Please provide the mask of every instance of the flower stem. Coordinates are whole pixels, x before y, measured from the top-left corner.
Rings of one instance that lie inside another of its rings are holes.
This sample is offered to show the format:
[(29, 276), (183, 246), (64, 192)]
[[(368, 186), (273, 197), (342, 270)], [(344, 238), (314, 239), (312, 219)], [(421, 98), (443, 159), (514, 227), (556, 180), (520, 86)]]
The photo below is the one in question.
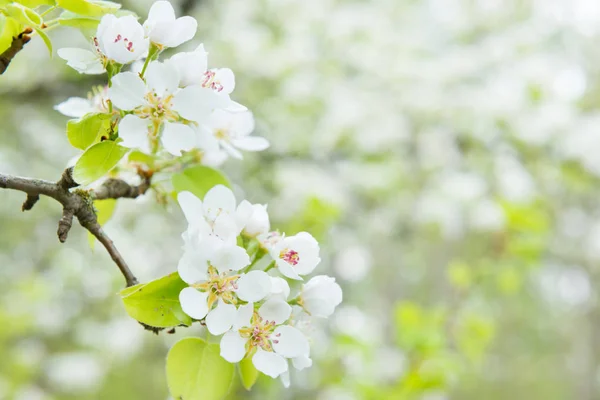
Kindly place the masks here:
[(246, 273), (252, 269), (264, 256), (266, 253), (266, 252), (259, 250), (255, 256), (253, 260), (243, 271), (245, 273)]
[(275, 261), (273, 261), (265, 268), (264, 272), (266, 272), (270, 270), (275, 267)]

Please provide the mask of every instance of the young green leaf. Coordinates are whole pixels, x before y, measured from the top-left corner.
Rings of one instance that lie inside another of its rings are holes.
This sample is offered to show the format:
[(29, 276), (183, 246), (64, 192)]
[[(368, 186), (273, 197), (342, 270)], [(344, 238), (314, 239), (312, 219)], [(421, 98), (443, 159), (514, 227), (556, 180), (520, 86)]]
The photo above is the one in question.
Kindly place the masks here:
[(67, 138), (73, 147), (84, 150), (100, 140), (101, 136), (104, 135), (108, 136), (108, 132), (110, 125), (110, 115), (104, 114), (89, 114), (79, 119), (69, 120), (67, 124)]
[(140, 284), (126, 289), (120, 293), (123, 303), (128, 314), (133, 318), (148, 325), (155, 327), (171, 327), (183, 324), (190, 326), (193, 320), (186, 314), (182, 310), (179, 300), (179, 294), (182, 289), (189, 285), (182, 281), (177, 273), (173, 273), (145, 284)]
[(36, 26), (33, 26), (33, 28), (40, 37), (44, 42), (49, 52), (50, 56), (51, 58), (53, 54), (53, 49), (51, 40), (44, 30)]
[(106, 140), (92, 146), (85, 151), (77, 162), (74, 168), (73, 175), (74, 180), (81, 185), (86, 185), (91, 183), (102, 177), (117, 165), (117, 164), (129, 150), (119, 145), (113, 141)]
[(213, 187), (220, 184), (230, 187), (230, 184), (227, 178), (219, 171), (209, 167), (198, 165), (186, 169), (179, 173), (173, 174), (172, 179), (173, 186), (176, 192), (189, 191), (198, 197), (203, 198), (206, 193)]
[(251, 390), (257, 379), (259, 375), (259, 371), (255, 368), (251, 358), (244, 358), (238, 365), (238, 369), (240, 376), (242, 384), (246, 390)]
[(11, 3), (13, 4), (9, 4), (5, 7), (5, 11), (11, 16), (17, 19), (24, 25), (35, 27), (41, 25), (42, 21), (41, 16), (31, 9), (20, 4), (16, 3)]
[(100, 17), (103, 15), (110, 13), (114, 13), (121, 8), (120, 4), (108, 1), (99, 1), (77, 0), (57, 0), (58, 6), (64, 9), (83, 16), (96, 16)]
[(22, 30), (22, 26), (20, 22), (16, 19), (12, 17), (8, 17), (1, 13), (0, 14), (0, 53), (2, 53), (10, 47), (12, 43), (14, 37), (18, 36)]
[(234, 375), (234, 364), (229, 363), (220, 356), (220, 349), (218, 344), (209, 344), (198, 338), (185, 338), (176, 343), (169, 352), (167, 358), (167, 380), (171, 394), (175, 399), (196, 400), (221, 400), (228, 394)]
[(13, 2), (21, 4), (26, 7), (31, 8), (33, 8), (44, 5), (52, 6), (56, 4), (55, 0), (14, 0)]

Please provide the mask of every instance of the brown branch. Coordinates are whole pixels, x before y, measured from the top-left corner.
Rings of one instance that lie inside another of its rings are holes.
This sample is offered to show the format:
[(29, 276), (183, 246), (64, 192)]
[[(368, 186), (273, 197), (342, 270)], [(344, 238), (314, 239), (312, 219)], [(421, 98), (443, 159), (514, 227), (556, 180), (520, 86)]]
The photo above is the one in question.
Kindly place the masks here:
[(17, 37), (13, 38), (11, 46), (0, 55), (0, 74), (3, 74), (7, 69), (10, 63), (15, 56), (23, 49), (25, 44), (32, 39), (27, 35), (32, 32), (31, 28), (28, 28)]
[(120, 179), (108, 179), (98, 188), (94, 190), (93, 195), (95, 200), (126, 198), (136, 198), (146, 193), (151, 185), (151, 175), (147, 175), (142, 177), (144, 181), (139, 185), (132, 185)]
[(40, 198), (39, 195), (30, 195), (28, 194), (25, 201), (22, 206), (22, 212), (31, 210)]
[(63, 206), (63, 214), (60, 220), (57, 234), (61, 242), (66, 241), (74, 216), (78, 218), (79, 223), (101, 242), (119, 268), (125, 278), (128, 287), (137, 284), (137, 280), (116, 248), (114, 244), (102, 229), (97, 220), (92, 201), (95, 194), (81, 190), (70, 191), (69, 189), (79, 186), (72, 178), (72, 169), (66, 169), (58, 183), (43, 180), (13, 176), (0, 173), (0, 188), (16, 190), (27, 194), (26, 204), (36, 204), (32, 199), (37, 198), (41, 195), (53, 198)]

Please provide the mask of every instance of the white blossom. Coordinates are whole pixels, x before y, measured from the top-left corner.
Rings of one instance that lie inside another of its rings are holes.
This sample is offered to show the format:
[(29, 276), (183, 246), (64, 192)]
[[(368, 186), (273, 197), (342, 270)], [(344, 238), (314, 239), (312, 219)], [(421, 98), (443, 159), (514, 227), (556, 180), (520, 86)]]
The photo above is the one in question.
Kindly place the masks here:
[(197, 22), (192, 16), (187, 16), (176, 18), (174, 10), (171, 4), (167, 1), (156, 1), (152, 6), (149, 12), (148, 17), (143, 26), (146, 35), (152, 43), (162, 48), (169, 47), (176, 47), (194, 37), (197, 27)]
[[(139, 75), (132, 72), (125, 72), (117, 74), (112, 80), (112, 85), (109, 89), (109, 97), (113, 104), (123, 110), (134, 112), (127, 115), (119, 122), (119, 137), (123, 139), (122, 145), (131, 148), (139, 148), (145, 151), (150, 151), (150, 140), (158, 136), (164, 148), (170, 153), (177, 156), (181, 155), (181, 151), (189, 151), (197, 145), (197, 135), (194, 129), (180, 121), (180, 114), (193, 108), (194, 98), (186, 95), (178, 89), (178, 73), (172, 66), (155, 61), (148, 65), (144, 82)], [(185, 97), (185, 101), (179, 101), (181, 96)]]
[(275, 298), (270, 298), (254, 312), (254, 303), (249, 303), (239, 307), (232, 330), (224, 334), (221, 340), (221, 356), (228, 361), (234, 363), (241, 361), (247, 355), (252, 354), (252, 362), (257, 369), (265, 374), (275, 378), (286, 372), (288, 368), (287, 359), (303, 359), (309, 355), (310, 351), (308, 340), (298, 329), (285, 324), (291, 313), (291, 307), (285, 301)]
[(306, 275), (311, 273), (320, 262), (318, 242), (308, 232), (301, 232), (293, 236), (285, 237), (279, 241), (271, 248), (270, 253), (275, 262), (280, 272), (285, 276), (292, 279), (298, 280), (302, 279), (300, 275)]
[(99, 86), (92, 91), (88, 98), (72, 97), (54, 107), (55, 110), (66, 116), (74, 118), (80, 118), (89, 113), (107, 113), (108, 111), (107, 101), (108, 97), (108, 86)]
[(204, 235), (211, 235), (226, 241), (234, 242), (252, 212), (252, 205), (245, 200), (236, 206), (236, 200), (232, 191), (223, 185), (216, 185), (207, 192), (202, 201), (191, 193), (186, 191), (178, 193), (178, 201), (188, 222), (190, 232), (199, 232)]
[(335, 282), (335, 278), (323, 275), (312, 277), (306, 284), (303, 285), (299, 300), (299, 303), (304, 309), (308, 313), (312, 316), (326, 318), (332, 315), (336, 308), (342, 301), (343, 296), (341, 287)]
[(81, 73), (90, 74), (99, 74), (105, 72), (107, 63), (111, 61), (121, 64), (128, 64), (141, 58), (147, 53), (149, 45), (148, 39), (144, 37), (144, 29), (133, 16), (116, 17), (112, 14), (107, 14), (102, 17), (93, 41), (94, 50), (75, 48), (64, 48), (57, 51), (58, 55), (67, 61), (67, 64)]
[(261, 151), (269, 148), (269, 142), (264, 138), (260, 137), (250, 136), (255, 127), (254, 118), (250, 111), (240, 112), (232, 112), (220, 109), (217, 109), (212, 112), (205, 125), (210, 131), (210, 136), (206, 140), (213, 140), (232, 157), (239, 159), (243, 158), (241, 151)]

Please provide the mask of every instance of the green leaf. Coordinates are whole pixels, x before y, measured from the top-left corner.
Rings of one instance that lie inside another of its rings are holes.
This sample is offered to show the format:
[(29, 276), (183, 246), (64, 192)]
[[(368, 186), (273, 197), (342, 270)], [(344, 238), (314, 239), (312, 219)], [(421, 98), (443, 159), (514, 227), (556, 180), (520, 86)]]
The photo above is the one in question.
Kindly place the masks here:
[(44, 5), (52, 6), (55, 5), (55, 0), (11, 0), (3, 3), (8, 3), (12, 2), (21, 4), (29, 8), (33, 8)]
[(31, 9), (20, 4), (14, 3), (8, 4), (5, 8), (6, 12), (11, 16), (19, 20), (22, 24), (30, 26), (37, 26), (41, 25), (42, 21), (41, 16)]
[(0, 53), (2, 53), (10, 47), (12, 43), (14, 37), (18, 36), (22, 30), (22, 26), (18, 19), (12, 17), (8, 17), (0, 13)]
[(79, 119), (69, 120), (67, 124), (67, 138), (73, 147), (84, 150), (100, 140), (101, 136), (105, 134), (108, 136), (108, 131), (110, 127), (110, 115), (106, 114), (89, 114)]
[(198, 197), (202, 199), (207, 192), (213, 187), (220, 184), (230, 187), (230, 184), (227, 178), (219, 171), (209, 167), (198, 165), (186, 169), (179, 173), (173, 174), (172, 179), (173, 186), (176, 192), (189, 191)]
[(83, 16), (96, 16), (100, 17), (106, 14), (113, 13), (119, 10), (121, 6), (120, 4), (108, 1), (99, 1), (77, 0), (57, 0), (58, 6), (64, 9)]
[(53, 54), (53, 50), (52, 43), (49, 37), (44, 30), (43, 30), (36, 26), (33, 27), (33, 28), (44, 42), (49, 52), (51, 58)]
[(169, 389), (174, 399), (195, 400), (216, 400), (223, 399), (229, 392), (234, 373), (234, 364), (229, 363), (220, 356), (220, 348), (218, 344), (208, 344), (200, 338), (185, 338), (176, 343), (168, 353), (166, 366)]
[(74, 168), (73, 175), (74, 180), (81, 185), (86, 185), (91, 183), (102, 177), (116, 166), (129, 149), (119, 146), (116, 142), (106, 140), (92, 146), (85, 151), (77, 162)]
[(257, 379), (259, 375), (259, 372), (254, 366), (251, 358), (244, 358), (238, 365), (238, 369), (242, 383), (242, 384), (246, 390), (251, 390)]
[(137, 150), (135, 150), (130, 153), (128, 157), (128, 161), (132, 163), (140, 163), (145, 164), (150, 167), (153, 167), (155, 163), (155, 158), (152, 156)]
[(78, 29), (87, 37), (91, 37), (95, 35), (98, 26), (100, 22), (101, 17), (96, 17), (82, 16), (78, 14), (74, 13), (70, 11), (63, 11), (60, 15), (58, 19), (60, 25), (73, 27)]
[(192, 322), (191, 317), (184, 313), (179, 302), (179, 294), (183, 288), (189, 287), (186, 283), (182, 281), (177, 272), (145, 284), (141, 284), (125, 289), (120, 293), (127, 313), (133, 318), (148, 325), (155, 327), (171, 327), (183, 324), (189, 326)]
[[(115, 210), (117, 202), (116, 199), (104, 199), (100, 200), (94, 200), (94, 209), (95, 207), (98, 223), (103, 226), (112, 216)], [(88, 232), (88, 243), (93, 250), (95, 242), (95, 238), (92, 234)]]

